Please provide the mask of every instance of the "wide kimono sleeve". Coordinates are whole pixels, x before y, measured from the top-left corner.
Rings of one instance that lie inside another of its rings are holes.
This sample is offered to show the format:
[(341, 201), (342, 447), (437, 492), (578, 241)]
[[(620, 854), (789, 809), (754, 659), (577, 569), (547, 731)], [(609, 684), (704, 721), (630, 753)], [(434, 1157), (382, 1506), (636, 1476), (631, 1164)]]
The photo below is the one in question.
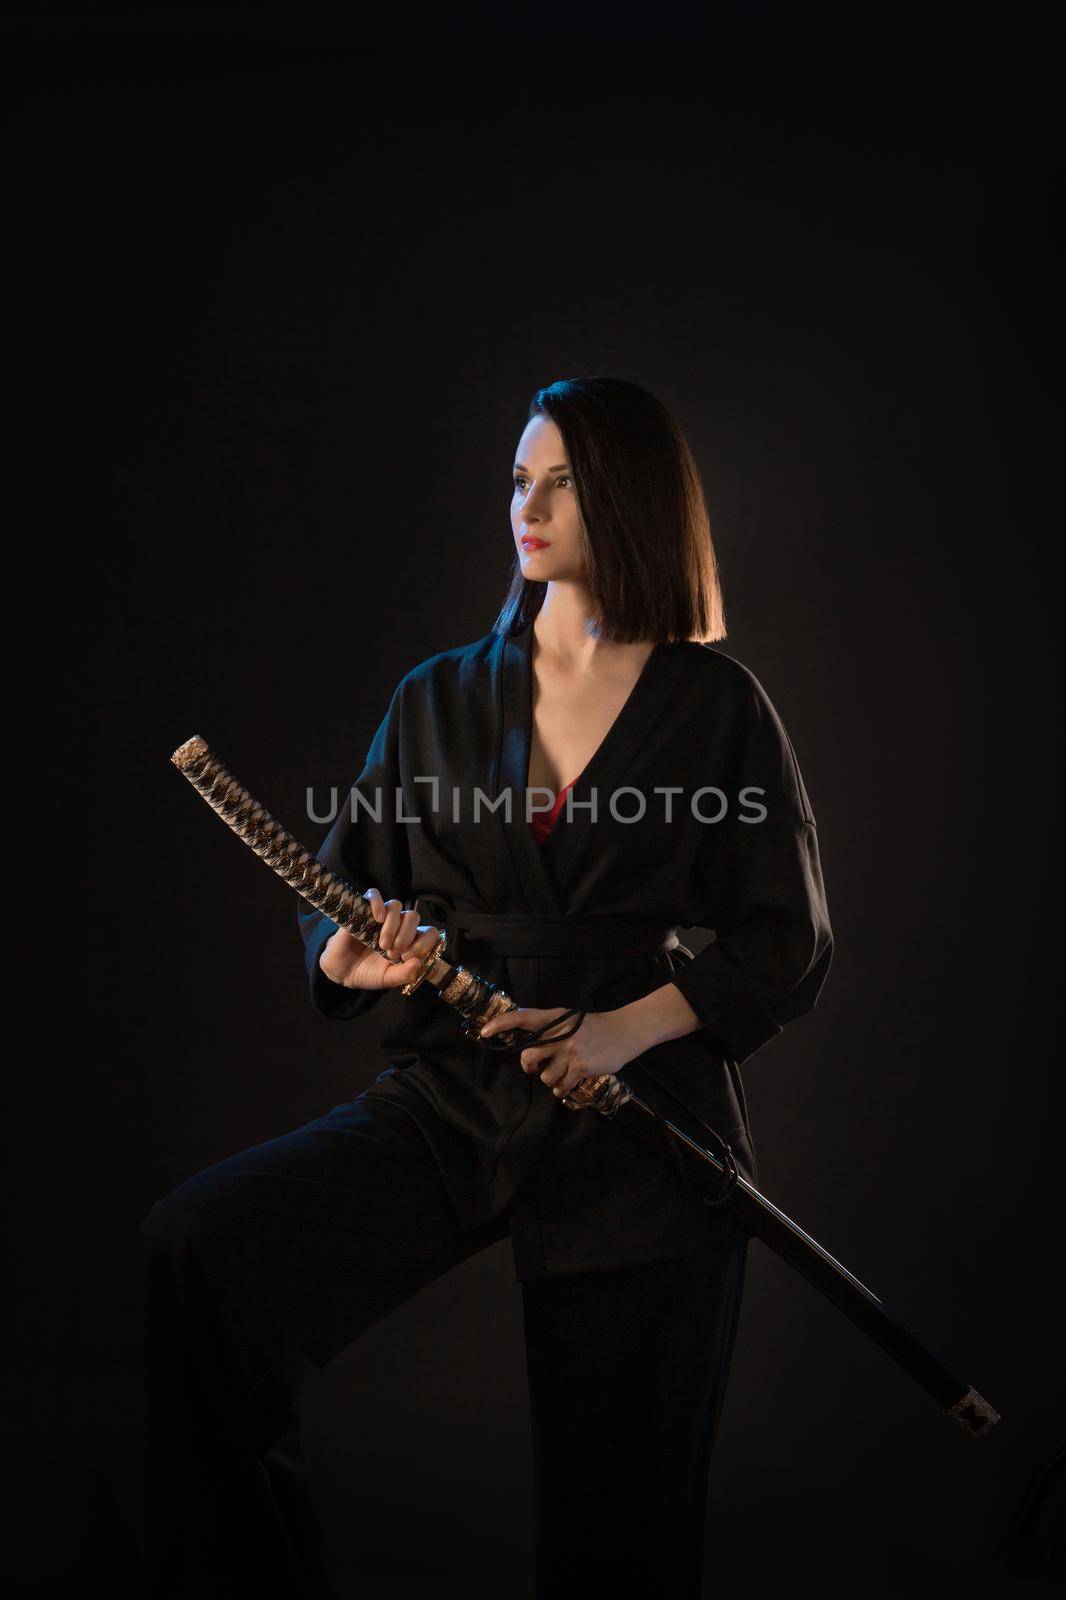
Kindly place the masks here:
[[(782, 1030), (784, 1024), (812, 1010), (830, 969), (833, 942), (820, 861), (816, 825), (791, 742), (764, 689), (752, 675), (745, 674), (747, 689), (740, 699), (728, 780), (711, 779), (728, 797), (728, 812), (721, 822), (704, 822), (689, 886), (688, 924), (715, 930), (715, 939), (676, 972), (672, 981), (689, 1002), (725, 1059), (741, 1063)], [(703, 801), (706, 815), (714, 815), (714, 805)]]
[[(407, 906), (411, 900), (412, 874), (407, 822), (398, 819), (406, 814), (397, 795), (401, 786), (402, 688), (400, 683), (372, 741), (364, 766), (316, 856), (360, 892), (376, 886), (385, 900), (398, 898)], [(365, 1014), (388, 990), (349, 989), (330, 980), (318, 964), (323, 948), (339, 924), (299, 899), (298, 922), (303, 940), (312, 1006), (322, 1015), (333, 1020), (352, 1020)], [(358, 790), (363, 803), (352, 804)]]

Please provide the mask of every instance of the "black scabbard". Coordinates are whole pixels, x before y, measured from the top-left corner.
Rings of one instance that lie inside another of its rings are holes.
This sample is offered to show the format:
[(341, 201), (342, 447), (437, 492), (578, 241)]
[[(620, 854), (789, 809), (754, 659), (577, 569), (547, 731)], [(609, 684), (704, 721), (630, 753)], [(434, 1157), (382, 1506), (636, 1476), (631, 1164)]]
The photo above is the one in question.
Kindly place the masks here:
[(976, 1390), (961, 1380), (884, 1305), (877, 1295), (737, 1172), (727, 1145), (705, 1124), (700, 1124), (722, 1150), (722, 1156), (711, 1152), (630, 1090), (613, 1115), (639, 1131), (662, 1151), (664, 1131), (672, 1143), (682, 1179), (710, 1205), (718, 1206), (746, 1234), (759, 1239), (810, 1282), (884, 1350), (971, 1437), (984, 1437), (1001, 1418)]

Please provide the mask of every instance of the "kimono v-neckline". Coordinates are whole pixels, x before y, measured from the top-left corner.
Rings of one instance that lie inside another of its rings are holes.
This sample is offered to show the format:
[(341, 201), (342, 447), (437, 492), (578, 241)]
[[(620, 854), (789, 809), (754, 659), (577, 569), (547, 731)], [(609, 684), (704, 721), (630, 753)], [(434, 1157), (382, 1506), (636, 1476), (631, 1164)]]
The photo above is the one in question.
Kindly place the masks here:
[(669, 684), (674, 653), (666, 642), (657, 640), (628, 696), (589, 761), (571, 785), (575, 807), (572, 819), (567, 821), (565, 804), (544, 842), (538, 842), (525, 815), (525, 797), (531, 752), (533, 721), (532, 622), (521, 633), (503, 639), (497, 658), (497, 708), (500, 739), (491, 793), (494, 799), (511, 789), (510, 821), (502, 804), (495, 813), (496, 824), (502, 829), (516, 885), (533, 915), (563, 915), (566, 909), (566, 886), (580, 851), (596, 833), (588, 808), (576, 803), (590, 800), (593, 787), (596, 791), (598, 815), (603, 816), (612, 790), (619, 784), (626, 766), (653, 730)]

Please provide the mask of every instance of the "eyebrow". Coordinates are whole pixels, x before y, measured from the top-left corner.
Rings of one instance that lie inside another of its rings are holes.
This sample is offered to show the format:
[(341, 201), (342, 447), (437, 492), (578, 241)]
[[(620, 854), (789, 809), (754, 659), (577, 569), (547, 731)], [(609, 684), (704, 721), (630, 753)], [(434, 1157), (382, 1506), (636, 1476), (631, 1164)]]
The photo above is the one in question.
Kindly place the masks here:
[[(570, 470), (566, 462), (546, 469), (550, 472), (568, 471)], [(528, 473), (529, 469), (519, 462), (515, 462), (512, 470)]]

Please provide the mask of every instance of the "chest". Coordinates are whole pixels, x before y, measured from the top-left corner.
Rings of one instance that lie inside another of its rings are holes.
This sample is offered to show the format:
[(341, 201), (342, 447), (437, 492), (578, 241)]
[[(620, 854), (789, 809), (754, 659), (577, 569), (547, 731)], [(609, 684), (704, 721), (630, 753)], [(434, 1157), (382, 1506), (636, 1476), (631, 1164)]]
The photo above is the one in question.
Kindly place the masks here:
[(528, 786), (550, 789), (554, 795), (585, 772), (629, 700), (642, 671), (644, 659), (636, 659), (623, 671), (609, 675), (581, 676), (557, 672), (537, 664), (532, 671), (530, 739)]

